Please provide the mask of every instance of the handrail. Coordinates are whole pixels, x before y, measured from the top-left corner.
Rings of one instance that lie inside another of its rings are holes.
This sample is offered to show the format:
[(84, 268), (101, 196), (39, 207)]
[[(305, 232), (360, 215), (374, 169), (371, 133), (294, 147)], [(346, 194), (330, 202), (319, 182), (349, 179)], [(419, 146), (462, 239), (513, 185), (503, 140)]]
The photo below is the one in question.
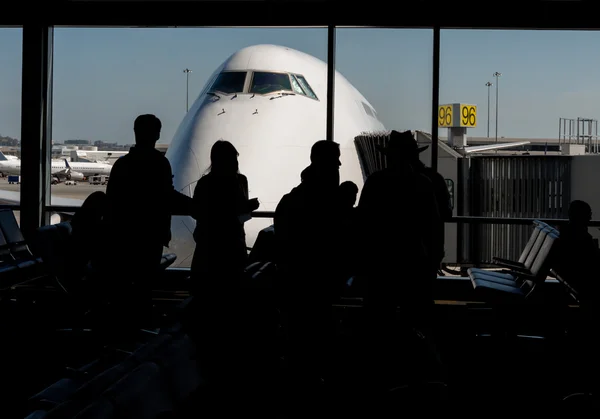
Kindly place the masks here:
[[(497, 217), (465, 216), (454, 216), (447, 223), (485, 224), (498, 224), (527, 225), (532, 224), (535, 219), (553, 225), (563, 225), (568, 223), (568, 219), (554, 219), (533, 217), (529, 218)], [(45, 207), (47, 211), (66, 212), (74, 212), (80, 207), (72, 206), (56, 206), (50, 205)], [(252, 217), (257, 218), (274, 218), (275, 212), (273, 211), (256, 211), (252, 213)], [(587, 225), (591, 227), (600, 227), (600, 220), (592, 220)], [(0, 209), (4, 208), (19, 209), (19, 205), (0, 205)]]

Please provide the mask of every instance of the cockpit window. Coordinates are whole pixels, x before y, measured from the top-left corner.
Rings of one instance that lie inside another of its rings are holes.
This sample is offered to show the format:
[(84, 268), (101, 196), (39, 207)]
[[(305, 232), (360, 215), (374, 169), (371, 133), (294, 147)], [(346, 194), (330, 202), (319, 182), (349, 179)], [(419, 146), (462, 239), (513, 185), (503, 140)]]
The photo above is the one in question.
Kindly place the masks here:
[(307, 96), (314, 99), (318, 99), (316, 95), (304, 77), (305, 76), (299, 75), (294, 75), (294, 76), (297, 80)]
[(291, 80), (293, 89), (295, 93), (302, 95), (306, 95), (305, 91), (303, 90), (298, 81), (294, 75), (290, 75)]
[(254, 73), (250, 93), (265, 94), (282, 91), (292, 91), (292, 88), (289, 75), (285, 73), (255, 72)]
[(241, 93), (244, 91), (244, 87), (246, 75), (246, 72), (239, 72), (224, 72), (220, 74), (216, 79), (211, 88), (210, 91), (215, 92), (221, 92), (227, 94), (237, 93)]

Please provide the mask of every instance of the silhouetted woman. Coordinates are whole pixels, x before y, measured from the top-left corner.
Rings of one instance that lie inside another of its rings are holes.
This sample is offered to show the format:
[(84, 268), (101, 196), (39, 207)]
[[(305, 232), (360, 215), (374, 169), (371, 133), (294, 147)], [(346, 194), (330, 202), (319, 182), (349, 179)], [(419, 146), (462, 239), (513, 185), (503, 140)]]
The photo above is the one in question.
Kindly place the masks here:
[(259, 204), (257, 199), (248, 199), (248, 182), (246, 177), (239, 173), (238, 160), (239, 153), (230, 142), (218, 140), (211, 149), (211, 165), (208, 173), (199, 180), (194, 191), (194, 211), (197, 222), (194, 237), (196, 245), (191, 268), (194, 287), (218, 289), (235, 285), (247, 264), (247, 254), (243, 216), (257, 209)]
[(206, 376), (217, 387), (226, 386), (235, 370), (231, 361), (235, 357), (233, 353), (238, 345), (234, 340), (238, 333), (232, 332), (240, 327), (236, 301), (239, 281), (247, 264), (247, 256), (243, 216), (258, 208), (258, 199), (248, 200), (248, 179), (238, 171), (238, 152), (230, 142), (219, 140), (211, 148), (211, 165), (208, 173), (198, 180), (193, 196), (195, 217), (197, 222), (194, 234), (196, 245), (191, 267), (192, 280), (191, 289), (194, 296), (190, 317), (194, 319), (191, 334), (198, 333), (204, 343), (199, 345), (199, 359), (207, 359)]

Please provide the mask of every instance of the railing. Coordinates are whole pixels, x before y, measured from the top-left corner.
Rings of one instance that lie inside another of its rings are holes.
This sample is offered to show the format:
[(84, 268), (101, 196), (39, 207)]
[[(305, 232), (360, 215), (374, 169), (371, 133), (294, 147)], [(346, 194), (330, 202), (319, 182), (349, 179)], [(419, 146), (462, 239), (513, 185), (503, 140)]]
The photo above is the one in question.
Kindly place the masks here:
[[(568, 219), (533, 218), (519, 218), (497, 217), (483, 217), (461, 216), (452, 217), (448, 222), (453, 223), (480, 224), (493, 224), (516, 225), (528, 225), (532, 224), (534, 220), (539, 220), (547, 223), (551, 225), (564, 225), (568, 223)], [(77, 211), (79, 207), (67, 206), (55, 206), (51, 205), (46, 207), (47, 211), (63, 212), (68, 213)], [(256, 211), (251, 214), (255, 218), (273, 218), (276, 212), (272, 211)], [(7, 209), (20, 210), (20, 205), (0, 205), (0, 209)], [(588, 226), (593, 227), (600, 227), (600, 220), (593, 220), (589, 222)]]

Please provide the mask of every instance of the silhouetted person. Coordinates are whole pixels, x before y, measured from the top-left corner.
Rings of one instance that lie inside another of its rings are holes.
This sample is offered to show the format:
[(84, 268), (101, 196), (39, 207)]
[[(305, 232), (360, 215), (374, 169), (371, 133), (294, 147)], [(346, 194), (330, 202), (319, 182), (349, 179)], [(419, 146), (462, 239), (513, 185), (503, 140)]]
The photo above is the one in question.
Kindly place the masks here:
[(343, 209), (350, 209), (354, 208), (357, 199), (358, 191), (358, 186), (354, 182), (350, 181), (345, 181), (340, 184), (339, 188), (340, 200), (340, 204)]
[(134, 122), (135, 146), (131, 147), (128, 154), (116, 160), (112, 168), (106, 191), (107, 199), (107, 210), (105, 216), (104, 249), (94, 265), (108, 286), (115, 286), (111, 296), (116, 307), (124, 311), (120, 324), (139, 322), (150, 315), (151, 303), (151, 285), (160, 272), (160, 264), (164, 246), (168, 246), (171, 238), (171, 215), (190, 215), (192, 199), (174, 190), (172, 172), (170, 164), (166, 157), (154, 147), (159, 139), (162, 125), (159, 119), (153, 115), (148, 114), (138, 116)]
[(103, 236), (103, 220), (107, 205), (107, 195), (102, 191), (96, 191), (89, 195), (85, 200), (82, 205), (75, 213), (71, 221), (72, 232), (71, 235), (71, 253), (73, 263), (69, 264), (68, 276), (70, 280), (75, 281), (80, 279), (85, 275), (87, 266), (95, 255), (102, 251), (102, 242), (97, 239)]
[[(210, 155), (211, 165), (207, 174), (199, 179), (194, 190), (194, 214), (197, 220), (194, 236), (196, 244), (191, 267), (191, 279), (195, 302), (193, 308), (196, 314), (197, 326), (201, 340), (198, 344), (202, 358), (206, 363), (205, 371), (210, 380), (219, 388), (229, 394), (233, 390), (229, 386), (233, 373), (239, 377), (241, 356), (246, 354), (246, 350), (241, 349), (247, 339), (243, 339), (240, 334), (246, 330), (238, 327), (243, 322), (244, 310), (240, 310), (239, 289), (244, 270), (248, 263), (248, 257), (245, 236), (244, 222), (251, 212), (259, 207), (258, 199), (248, 199), (248, 180), (243, 174), (239, 173), (238, 152), (231, 142), (219, 140), (212, 146)], [(245, 354), (238, 354), (240, 348)]]
[(337, 286), (337, 290), (334, 296), (336, 300), (340, 297), (347, 282), (354, 273), (354, 262), (360, 255), (360, 251), (354, 241), (356, 237), (356, 225), (357, 219), (355, 206), (359, 190), (357, 185), (351, 181), (343, 181), (338, 188), (338, 200), (340, 224), (339, 256), (340, 282)]
[(580, 323), (573, 327), (571, 331), (575, 338), (579, 338), (574, 361), (582, 362), (573, 369), (583, 374), (583, 382), (587, 389), (593, 391), (597, 390), (597, 378), (600, 367), (597, 352), (597, 330), (599, 322), (598, 309), (600, 297), (600, 278), (598, 272), (600, 257), (600, 251), (594, 239), (588, 231), (588, 224), (592, 217), (592, 211), (589, 203), (579, 200), (575, 200), (570, 203), (569, 210), (569, 224), (560, 228), (560, 233), (551, 257), (553, 267), (569, 285), (577, 291), (580, 304)]
[(196, 245), (191, 268), (194, 282), (202, 288), (225, 289), (237, 284), (248, 261), (244, 224), (244, 218), (259, 207), (257, 198), (248, 199), (248, 180), (243, 174), (239, 173), (238, 152), (230, 142), (221, 140), (215, 143), (211, 150), (211, 165), (208, 173), (198, 181), (194, 191), (194, 211), (197, 221), (194, 237)]
[(598, 279), (597, 273), (600, 251), (592, 236), (588, 231), (588, 224), (592, 217), (592, 211), (589, 203), (579, 200), (575, 200), (570, 203), (569, 210), (569, 223), (560, 228), (560, 234), (554, 250), (554, 267), (561, 275), (580, 295), (584, 300), (597, 299)]
[(445, 242), (445, 227), (444, 223), (450, 221), (452, 217), (452, 210), (451, 199), (446, 182), (442, 175), (432, 168), (425, 165), (419, 158), (419, 154), (428, 148), (428, 145), (419, 147), (411, 131), (397, 132), (399, 131), (391, 131), (391, 138), (395, 138), (398, 142), (399, 146), (398, 155), (406, 159), (416, 172), (421, 174), (429, 178), (433, 186), (440, 217), (440, 221), (437, 226), (438, 242), (435, 244), (437, 249), (434, 260), (433, 275), (437, 277), (437, 273), (445, 254), (444, 246)]
[(310, 157), (311, 163), (302, 173), (302, 182), (289, 193), (283, 196), (276, 209), (274, 220), (275, 238), (277, 245), (277, 264), (280, 269), (287, 315), (290, 344), (290, 366), (294, 372), (294, 382), (300, 386), (319, 387), (320, 379), (324, 375), (325, 353), (328, 347), (326, 339), (331, 318), (331, 303), (336, 283), (335, 277), (338, 273), (337, 252), (338, 248), (340, 219), (338, 212), (339, 167), (341, 166), (339, 144), (331, 141), (324, 140), (316, 142), (312, 147)]
[[(408, 140), (413, 136), (409, 133), (392, 135), (386, 148), (379, 148), (386, 155), (387, 167), (369, 176), (364, 185), (358, 207), (360, 222), (359, 234), (361, 254), (358, 274), (366, 283), (365, 307), (367, 319), (367, 333), (372, 344), (372, 358), (380, 368), (385, 369), (385, 360), (398, 357), (408, 365), (413, 363), (414, 348), (417, 340), (414, 329), (426, 330), (429, 325), (433, 301), (432, 290), (431, 267), (436, 259), (440, 218), (432, 182), (425, 176), (417, 172), (406, 156)], [(399, 308), (398, 326), (396, 320), (396, 308)]]

